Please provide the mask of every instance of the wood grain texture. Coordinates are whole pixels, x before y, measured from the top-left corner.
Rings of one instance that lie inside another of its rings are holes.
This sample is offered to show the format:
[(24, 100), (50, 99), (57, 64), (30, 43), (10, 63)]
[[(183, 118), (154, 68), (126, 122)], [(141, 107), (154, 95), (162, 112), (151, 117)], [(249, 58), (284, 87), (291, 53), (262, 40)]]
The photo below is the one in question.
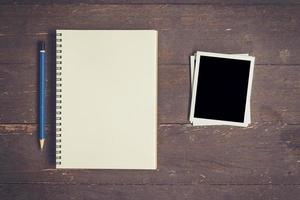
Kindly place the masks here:
[[(44, 151), (42, 152), (38, 149), (35, 125), (29, 125), (25, 128), (20, 128), (20, 124), (15, 126), (15, 134), (10, 134), (12, 127), (8, 130), (3, 130), (0, 139), (0, 183), (24, 183), (83, 184), (152, 184), (156, 185), (165, 184), (251, 184), (258, 185), (271, 184), (280, 185), (299, 184), (300, 170), (300, 139), (299, 135), (300, 125), (291, 125), (271, 123), (259, 123), (246, 128), (236, 128), (225, 126), (201, 127), (193, 127), (189, 125), (160, 125), (158, 139), (158, 171), (137, 170), (55, 170), (55, 135), (51, 127), (48, 133)], [(16, 144), (18, 148), (9, 147)]]
[(228, 0), (224, 1), (220, 0), (0, 0), (0, 5), (48, 5), (57, 4), (61, 5), (70, 4), (114, 4), (118, 5), (131, 4), (171, 4), (180, 5), (184, 4), (203, 5), (220, 5), (218, 4), (225, 5), (281, 5), (298, 5), (300, 1), (292, 0)]
[(0, 18), (4, 23), (0, 23), (0, 63), (17, 63), (36, 64), (37, 60), (35, 56), (36, 52), (36, 43), (38, 39), (50, 39), (54, 30), (62, 28), (67, 29), (157, 29), (159, 33), (159, 64), (188, 64), (188, 56), (195, 50), (230, 53), (250, 53), (255, 56), (257, 64), (300, 64), (299, 54), (300, 38), (300, 5), (286, 6), (279, 5), (265, 6), (231, 6), (163, 5), (66, 5), (41, 6), (0, 6)]
[[(300, 66), (256, 65), (254, 72), (254, 77), (251, 101), (252, 122), (270, 122), (296, 124), (300, 124)], [(0, 96), (1, 102), (3, 106), (0, 107), (0, 123), (36, 123), (37, 119), (37, 102), (38, 94), (37, 81), (38, 77), (36, 65), (28, 64), (0, 64), (0, 85), (2, 89)], [(159, 123), (188, 123), (188, 119), (190, 95), (190, 86), (189, 69), (188, 65), (159, 65), (159, 96), (158, 100), (159, 110)], [(55, 109), (55, 65), (52, 63), (51, 67), (48, 67), (47, 76), (47, 119), (48, 123), (54, 122)]]
[(84, 199), (99, 200), (113, 199), (136, 200), (144, 199), (171, 200), (190, 200), (199, 199), (222, 200), (231, 200), (252, 199), (256, 200), (269, 199), (278, 199), (293, 200), (300, 195), (300, 186), (283, 186), (279, 185), (269, 186), (261, 186), (251, 185), (247, 186), (243, 185), (218, 185), (214, 186), (206, 185), (128, 185), (50, 185), (32, 185), (12, 184), (10, 185), (0, 185), (0, 192), (3, 199), (26, 199), (37, 200), (41, 199), (48, 200), (62, 200), (69, 199), (80, 200)]
[[(300, 2), (291, 0), (248, 0), (230, 0), (226, 1), (214, 0), (132, 0), (128, 1), (118, 0), (74, 0), (55, 0), (47, 1), (12, 0), (4, 1), (0, 0), (0, 166), (0, 200), (17, 199), (49, 199), (53, 200), (68, 199), (178, 199), (246, 200), (275, 199), (296, 200), (300, 195), (300, 63)], [(158, 170), (153, 171), (139, 170), (55, 170), (55, 142), (54, 119), (55, 97), (55, 30), (60, 28), (71, 29), (155, 29), (159, 31), (159, 97)], [(196, 50), (230, 53), (251, 53), (256, 59), (251, 104), (252, 125), (246, 128), (236, 128), (228, 126), (192, 127), (187, 120), (190, 96), (188, 56)], [(47, 40), (47, 139), (44, 151), (38, 150), (37, 127), (37, 65), (38, 61), (37, 48), (37, 40)]]

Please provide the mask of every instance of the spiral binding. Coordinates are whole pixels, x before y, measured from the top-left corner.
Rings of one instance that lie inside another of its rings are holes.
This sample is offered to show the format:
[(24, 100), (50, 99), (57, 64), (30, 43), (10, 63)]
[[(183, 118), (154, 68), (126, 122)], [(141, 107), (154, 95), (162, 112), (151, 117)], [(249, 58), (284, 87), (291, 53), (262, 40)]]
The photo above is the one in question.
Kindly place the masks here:
[(62, 104), (61, 106), (62, 100), (62, 33), (57, 32), (56, 35), (56, 165), (61, 165), (61, 135), (62, 129), (61, 125), (62, 113)]

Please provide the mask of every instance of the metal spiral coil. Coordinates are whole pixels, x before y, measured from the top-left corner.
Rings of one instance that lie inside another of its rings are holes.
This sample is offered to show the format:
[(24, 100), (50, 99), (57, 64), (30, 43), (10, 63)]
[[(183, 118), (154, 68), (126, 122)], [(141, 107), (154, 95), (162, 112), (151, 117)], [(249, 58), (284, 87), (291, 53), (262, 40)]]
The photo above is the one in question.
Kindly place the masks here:
[(61, 140), (62, 126), (61, 122), (62, 118), (62, 99), (61, 101), (62, 93), (62, 33), (57, 32), (56, 35), (56, 165), (61, 165), (61, 159), (62, 159), (61, 155), (62, 151), (61, 150)]

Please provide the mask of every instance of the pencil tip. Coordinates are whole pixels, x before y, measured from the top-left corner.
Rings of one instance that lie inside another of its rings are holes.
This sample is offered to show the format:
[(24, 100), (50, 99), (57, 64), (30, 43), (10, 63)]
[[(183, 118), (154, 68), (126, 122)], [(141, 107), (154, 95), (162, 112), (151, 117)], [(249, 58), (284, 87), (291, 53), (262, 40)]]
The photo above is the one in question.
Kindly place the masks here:
[(44, 144), (44, 139), (40, 139), (40, 148), (42, 151)]

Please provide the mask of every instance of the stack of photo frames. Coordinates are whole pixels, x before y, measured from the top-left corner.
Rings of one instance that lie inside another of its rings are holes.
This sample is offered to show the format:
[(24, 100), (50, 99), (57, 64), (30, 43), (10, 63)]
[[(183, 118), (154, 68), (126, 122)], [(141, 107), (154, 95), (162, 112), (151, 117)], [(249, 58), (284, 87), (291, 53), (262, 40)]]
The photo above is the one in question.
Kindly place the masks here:
[(250, 108), (250, 100), (252, 83), (255, 58), (246, 54), (227, 54), (213, 53), (197, 51), (195, 54), (190, 57), (191, 85), (191, 95), (190, 118), (190, 122), (195, 126), (220, 125), (228, 125), (246, 127), (251, 123)]

